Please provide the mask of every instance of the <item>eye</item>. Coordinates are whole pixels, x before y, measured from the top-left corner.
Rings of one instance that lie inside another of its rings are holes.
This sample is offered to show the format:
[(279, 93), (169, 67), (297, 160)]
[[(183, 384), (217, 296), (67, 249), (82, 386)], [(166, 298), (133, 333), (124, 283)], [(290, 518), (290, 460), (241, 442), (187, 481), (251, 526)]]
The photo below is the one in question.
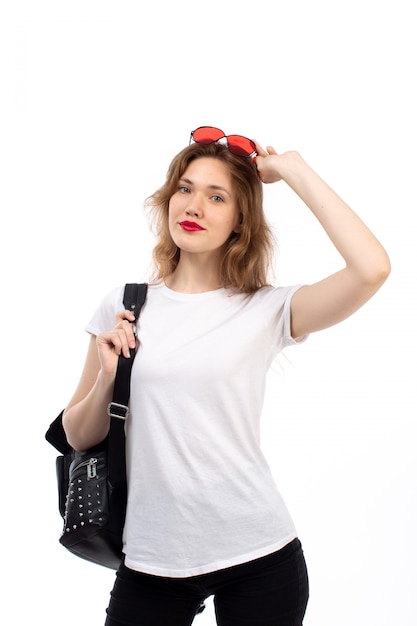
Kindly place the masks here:
[(185, 194), (190, 192), (190, 190), (187, 186), (181, 185), (178, 189), (179, 192)]
[(220, 196), (216, 194), (216, 195), (211, 196), (211, 198), (216, 202), (214, 203), (219, 203), (223, 202), (223, 198)]

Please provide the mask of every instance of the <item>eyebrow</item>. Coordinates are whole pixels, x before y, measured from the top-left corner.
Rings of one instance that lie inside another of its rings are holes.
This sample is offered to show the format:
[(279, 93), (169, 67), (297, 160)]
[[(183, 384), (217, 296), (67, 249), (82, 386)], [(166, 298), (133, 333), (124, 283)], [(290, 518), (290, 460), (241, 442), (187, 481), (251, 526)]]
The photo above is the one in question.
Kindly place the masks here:
[[(225, 188), (219, 185), (218, 185), (213, 184), (208, 186), (208, 189), (210, 189), (214, 191), (221, 191), (225, 193), (231, 198), (232, 198), (232, 194)], [(193, 183), (190, 179), (183, 177), (182, 177), (179, 182), (184, 182), (191, 186), (193, 185)]]

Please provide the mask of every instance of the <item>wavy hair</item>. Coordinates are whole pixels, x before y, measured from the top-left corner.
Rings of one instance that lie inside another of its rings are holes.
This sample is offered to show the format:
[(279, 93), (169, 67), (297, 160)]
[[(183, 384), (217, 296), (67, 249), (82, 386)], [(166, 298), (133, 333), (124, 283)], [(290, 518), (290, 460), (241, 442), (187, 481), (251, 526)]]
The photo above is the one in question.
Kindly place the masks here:
[(168, 210), (171, 197), (178, 190), (178, 183), (185, 171), (193, 160), (206, 157), (216, 158), (226, 165), (230, 173), (239, 211), (242, 217), (240, 233), (231, 233), (220, 267), (220, 281), (223, 287), (234, 288), (237, 292), (250, 294), (267, 285), (267, 277), (271, 262), (274, 244), (274, 237), (271, 229), (266, 220), (263, 210), (263, 194), (262, 183), (259, 178), (255, 164), (249, 159), (232, 154), (224, 144), (214, 143), (208, 145), (195, 143), (183, 149), (172, 161), (168, 169), (165, 184), (145, 200), (145, 206), (151, 219), (152, 230), (156, 237), (156, 244), (153, 250), (154, 271), (152, 278), (157, 281), (164, 279), (173, 273), (179, 261), (180, 253), (169, 232)]

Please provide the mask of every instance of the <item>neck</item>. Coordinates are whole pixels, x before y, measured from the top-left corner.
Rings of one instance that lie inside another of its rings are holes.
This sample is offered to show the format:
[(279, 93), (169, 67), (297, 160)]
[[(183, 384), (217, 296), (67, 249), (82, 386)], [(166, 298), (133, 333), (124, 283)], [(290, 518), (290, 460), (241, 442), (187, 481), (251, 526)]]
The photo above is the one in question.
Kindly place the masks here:
[(195, 254), (190, 257), (182, 253), (178, 265), (172, 274), (166, 278), (165, 282), (166, 286), (175, 291), (186, 293), (201, 293), (218, 289), (222, 287), (219, 278), (219, 263), (213, 260), (209, 261), (207, 258), (203, 259), (197, 259)]

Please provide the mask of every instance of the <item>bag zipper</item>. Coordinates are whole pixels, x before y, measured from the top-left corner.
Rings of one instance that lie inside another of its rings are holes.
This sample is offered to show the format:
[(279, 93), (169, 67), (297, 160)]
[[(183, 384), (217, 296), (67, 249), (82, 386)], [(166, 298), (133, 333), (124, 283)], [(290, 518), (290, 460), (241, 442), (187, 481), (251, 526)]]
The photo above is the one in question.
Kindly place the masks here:
[(96, 467), (98, 460), (97, 458), (91, 458), (87, 460), (80, 463), (74, 468), (74, 472), (83, 467), (86, 467), (87, 471), (87, 480), (92, 479), (96, 477), (97, 473), (97, 469)]

